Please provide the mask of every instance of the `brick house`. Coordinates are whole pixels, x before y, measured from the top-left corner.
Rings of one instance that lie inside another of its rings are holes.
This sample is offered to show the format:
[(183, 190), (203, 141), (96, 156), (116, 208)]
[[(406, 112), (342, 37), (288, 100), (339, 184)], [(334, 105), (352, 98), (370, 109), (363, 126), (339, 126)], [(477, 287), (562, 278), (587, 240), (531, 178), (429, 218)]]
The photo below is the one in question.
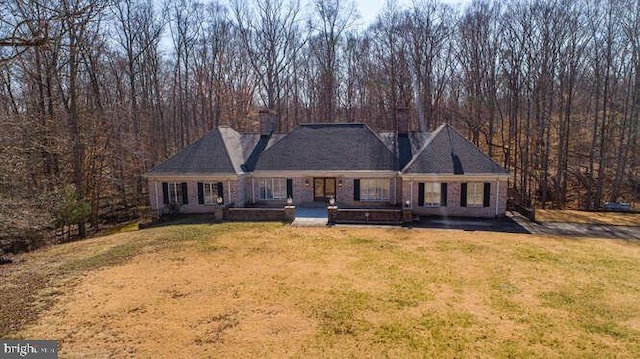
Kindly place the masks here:
[(289, 197), (296, 206), (315, 206), (324, 204), (332, 197), (340, 208), (410, 208), (416, 215), (439, 215), (485, 217), (501, 216), (505, 214), (508, 172), (448, 124), (442, 125), (431, 133), (408, 132), (407, 110), (399, 110), (398, 132), (377, 133), (363, 123), (308, 124), (300, 125), (288, 134), (275, 134), (277, 126), (274, 114), (266, 111), (260, 112), (261, 132), (256, 134), (241, 134), (229, 127), (218, 127), (145, 174), (148, 181), (151, 208), (159, 213), (166, 212), (170, 206), (184, 213), (211, 213), (218, 203), (228, 207), (283, 207)]

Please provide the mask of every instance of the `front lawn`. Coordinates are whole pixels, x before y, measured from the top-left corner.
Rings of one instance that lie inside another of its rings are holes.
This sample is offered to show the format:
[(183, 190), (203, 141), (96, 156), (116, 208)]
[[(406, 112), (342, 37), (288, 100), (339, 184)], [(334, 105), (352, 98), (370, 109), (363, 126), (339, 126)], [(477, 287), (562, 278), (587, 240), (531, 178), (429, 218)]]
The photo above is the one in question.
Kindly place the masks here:
[(544, 210), (540, 209), (536, 211), (536, 220), (543, 222), (561, 222), (570, 223), (593, 224), (631, 226), (640, 226), (640, 214), (636, 213), (614, 212), (601, 212), (570, 210)]
[(639, 357), (640, 349), (640, 245), (636, 242), (449, 230), (341, 228), (297, 228), (273, 224), (178, 225), (117, 234), (59, 246), (20, 256), (17, 264), (1, 266), (0, 337), (61, 340), (61, 357), (135, 357), (350, 357), (476, 357)]

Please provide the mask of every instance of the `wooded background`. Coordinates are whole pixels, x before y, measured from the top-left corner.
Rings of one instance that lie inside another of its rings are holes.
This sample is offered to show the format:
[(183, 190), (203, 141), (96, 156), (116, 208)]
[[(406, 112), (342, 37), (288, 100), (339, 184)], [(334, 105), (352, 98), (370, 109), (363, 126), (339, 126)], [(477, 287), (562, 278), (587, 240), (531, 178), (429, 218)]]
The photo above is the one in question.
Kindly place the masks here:
[(390, 1), (370, 26), (360, 27), (356, 5), (342, 0), (314, 0), (302, 3), (293, 0), (167, 1), (137, 0), (16, 0), (0, 2), (0, 169), (0, 231), (26, 231), (78, 223), (81, 236), (103, 223), (133, 219), (148, 202), (143, 173), (216, 126), (229, 125), (240, 131), (257, 131), (257, 109), (266, 107), (279, 113), (279, 131), (286, 131), (303, 122), (365, 122), (378, 131), (395, 129), (395, 108), (409, 107), (412, 130), (429, 131), (448, 121), (511, 172), (510, 194), (522, 203), (543, 207), (600, 209), (605, 201), (638, 202), (640, 194), (638, 119), (640, 111), (640, 0), (476, 1), (464, 8), (454, 8), (435, 1), (417, 1), (405, 8)]

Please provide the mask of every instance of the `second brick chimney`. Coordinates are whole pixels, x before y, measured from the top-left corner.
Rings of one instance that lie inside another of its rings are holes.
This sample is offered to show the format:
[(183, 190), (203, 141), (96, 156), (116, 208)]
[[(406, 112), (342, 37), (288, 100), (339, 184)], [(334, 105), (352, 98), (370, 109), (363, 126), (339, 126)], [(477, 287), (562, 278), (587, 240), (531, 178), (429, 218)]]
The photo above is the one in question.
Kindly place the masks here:
[(396, 130), (398, 135), (404, 135), (408, 134), (409, 130), (409, 109), (406, 107), (396, 107)]
[(277, 131), (278, 127), (277, 118), (277, 113), (269, 109), (264, 108), (259, 111), (260, 131), (260, 135), (270, 135)]

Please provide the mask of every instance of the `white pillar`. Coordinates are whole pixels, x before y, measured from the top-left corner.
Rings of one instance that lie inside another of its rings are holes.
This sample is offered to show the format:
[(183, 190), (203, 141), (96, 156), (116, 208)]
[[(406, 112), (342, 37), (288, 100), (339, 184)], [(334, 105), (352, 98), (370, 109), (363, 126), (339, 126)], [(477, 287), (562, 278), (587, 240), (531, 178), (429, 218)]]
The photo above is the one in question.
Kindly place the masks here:
[(496, 181), (496, 192), (495, 211), (495, 215), (497, 218), (498, 214), (499, 194), (500, 187), (499, 186), (499, 177)]
[(158, 182), (154, 180), (155, 194), (156, 201), (155, 203), (155, 207), (157, 207), (152, 209), (158, 210), (160, 208), (159, 203), (158, 186)]
[(410, 184), (410, 196), (411, 208), (414, 208), (413, 193), (413, 179), (411, 179)]
[(396, 204), (397, 204), (397, 186), (396, 177), (393, 177), (393, 203)]

